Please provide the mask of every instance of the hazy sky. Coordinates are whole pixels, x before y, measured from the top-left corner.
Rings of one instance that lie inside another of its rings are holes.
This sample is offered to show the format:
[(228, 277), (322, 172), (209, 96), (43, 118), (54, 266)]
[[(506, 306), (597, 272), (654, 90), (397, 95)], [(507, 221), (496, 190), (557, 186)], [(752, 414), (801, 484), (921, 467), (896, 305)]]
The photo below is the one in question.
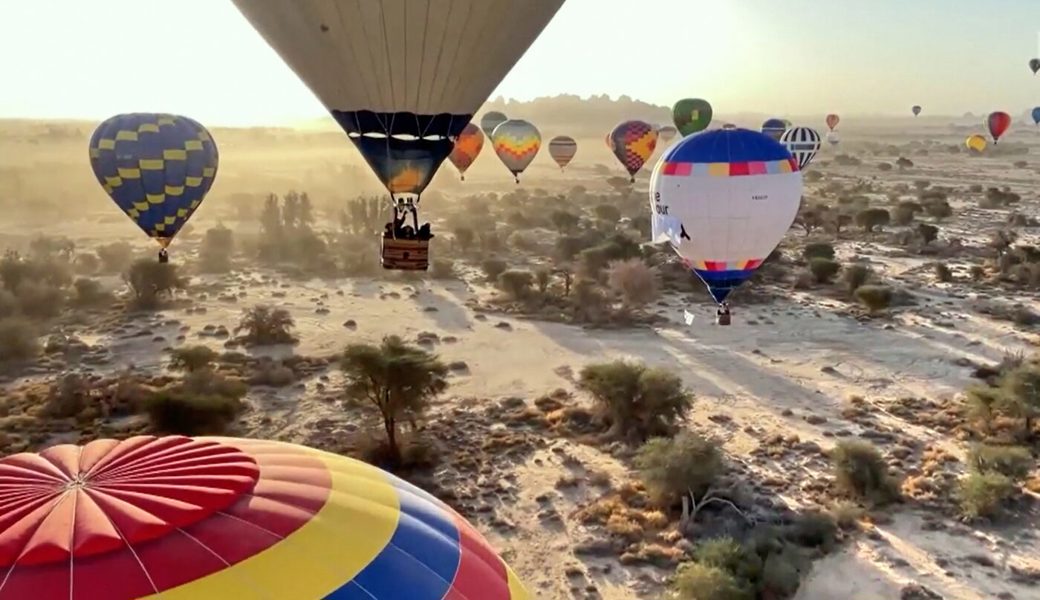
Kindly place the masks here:
[[(1027, 69), (1028, 60), (1040, 54), (1040, 0), (569, 0), (495, 93), (521, 99), (561, 93), (625, 95), (667, 105), (683, 95), (707, 97), (720, 113), (750, 111), (800, 115), (825, 112), (906, 114), (912, 104), (923, 104), (927, 114), (957, 114), (1002, 109), (1016, 115), (1040, 102), (1040, 80)], [(208, 124), (270, 124), (322, 116), (322, 106), (227, 0), (0, 0), (0, 117), (67, 117), (99, 119), (123, 111), (168, 111), (187, 114)]]

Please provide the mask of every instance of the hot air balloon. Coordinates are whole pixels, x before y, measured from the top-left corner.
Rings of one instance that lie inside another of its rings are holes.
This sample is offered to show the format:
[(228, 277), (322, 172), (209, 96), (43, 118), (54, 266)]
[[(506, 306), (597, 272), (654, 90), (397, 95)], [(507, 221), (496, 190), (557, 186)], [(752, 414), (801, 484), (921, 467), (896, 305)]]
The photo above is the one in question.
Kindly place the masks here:
[(787, 127), (784, 121), (778, 118), (771, 118), (764, 122), (761, 129), (762, 133), (778, 141), (783, 134)]
[[(564, 0), (455, 0), (451, 2), (426, 2), (421, 10), (411, 0), (296, 0), (292, 2), (272, 2), (268, 0), (232, 0), (243, 15), (321, 101), (347, 133), (390, 194), (397, 215), (382, 240), (382, 264), (387, 269), (424, 270), (428, 267), (430, 224), (420, 226), (417, 208), (420, 196), (475, 113), (561, 7)], [(410, 212), (415, 227), (402, 225)], [(491, 30), (505, 33), (486, 35)]]
[(798, 162), (800, 170), (804, 171), (816, 156), (821, 147), (821, 136), (816, 130), (806, 127), (794, 127), (784, 132), (780, 139), (781, 144), (785, 147)]
[(1040, 58), (1034, 58), (1029, 61), (1029, 66), (1032, 71), (1034, 75), (1040, 72)]
[(1031, 115), (1035, 123), (1035, 124), (1040, 125), (1040, 106), (1033, 108)]
[(840, 121), (840, 116), (836, 114), (829, 114), (826, 118), (826, 123), (830, 131), (832, 131), (836, 128)]
[(713, 131), (684, 139), (669, 149), (653, 169), (650, 188), (653, 236), (656, 241), (669, 241), (686, 266), (704, 282), (715, 301), (722, 305), (731, 292), (750, 277), (775, 248), (791, 226), (799, 208), (802, 192), (802, 178), (797, 161), (781, 144), (758, 132), (734, 128)]
[(656, 147), (658, 134), (656, 130), (651, 124), (636, 120), (630, 120), (618, 124), (611, 133), (612, 149), (614, 154), (629, 173), (631, 182), (635, 182), (635, 175), (652, 155)]
[(484, 135), (479, 127), (472, 123), (468, 123), (456, 140), (454, 147), (449, 157), (449, 159), (459, 172), (462, 180), (465, 181), (465, 173), (480, 153), (483, 147), (484, 141)]
[(922, 111), (922, 107), (919, 105), (914, 105), (912, 108), (912, 112), (915, 117), (919, 115)]
[(701, 99), (685, 98), (677, 102), (673, 107), (673, 121), (677, 129), (684, 137), (706, 129), (712, 121), (713, 111), (711, 105), (705, 100)]
[(1009, 128), (1011, 124), (1011, 117), (1007, 112), (997, 111), (990, 114), (987, 119), (987, 125), (995, 145), (999, 139)]
[(607, 148), (613, 152), (613, 143), (611, 133), (613, 132), (608, 132), (605, 136), (605, 143)]
[(785, 130), (791, 128), (793, 124), (789, 119), (783, 119), (784, 127), (785, 125)]
[(489, 138), (490, 138), (495, 128), (500, 124), (509, 118), (503, 113), (496, 111), (490, 111), (481, 117), (480, 126), (484, 134)]
[(161, 245), (159, 262), (166, 262), (168, 245), (201, 204), (214, 182), (219, 160), (218, 148), (206, 128), (192, 119), (176, 115), (148, 113), (133, 113), (113, 116), (100, 124), (94, 132), (89, 143), (89, 159), (96, 178), (113, 201), (149, 236)]
[(533, 160), (539, 151), (541, 144), (541, 134), (535, 126), (527, 121), (518, 119), (510, 119), (496, 127), (491, 137), (491, 142), (496, 153), (502, 162), (514, 176), (516, 183), (519, 184), (519, 176)]
[(982, 153), (986, 148), (988, 144), (986, 138), (981, 135), (976, 134), (968, 137), (965, 143), (966, 147), (971, 151), (977, 154)]
[(827, 142), (833, 146), (837, 146), (840, 142), (840, 135), (835, 131), (831, 131), (826, 135)]
[(666, 125), (658, 128), (658, 137), (660, 142), (666, 143), (673, 139), (678, 133), (677, 129), (675, 127)]
[(531, 598), (513, 572), (466, 519), (428, 493), (376, 467), (349, 458), (283, 442), (252, 439), (135, 436), (124, 440), (101, 439), (81, 446), (58, 445), (36, 453), (22, 453), (0, 458), (0, 558), (5, 576), (0, 582), (0, 598), (43, 600), (161, 598), (165, 600), (234, 600), (364, 598), (374, 600), (473, 598), (501, 600)]
[(548, 150), (551, 157), (560, 167), (561, 171), (566, 167), (576, 154), (577, 145), (575, 140), (569, 136), (556, 136), (549, 141)]

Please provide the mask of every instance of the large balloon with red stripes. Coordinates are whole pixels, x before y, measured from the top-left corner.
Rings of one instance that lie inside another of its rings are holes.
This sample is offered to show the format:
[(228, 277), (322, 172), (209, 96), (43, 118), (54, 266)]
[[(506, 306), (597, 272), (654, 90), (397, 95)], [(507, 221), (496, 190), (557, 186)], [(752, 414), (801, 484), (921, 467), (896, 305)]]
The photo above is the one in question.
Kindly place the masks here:
[(121, 441), (101, 439), (82, 446), (58, 445), (37, 453), (15, 454), (0, 461), (0, 600), (126, 600), (145, 597), (166, 600), (255, 600), (275, 598), (349, 600), (504, 600), (530, 597), (514, 574), (467, 521), (435, 497), (375, 467), (351, 459), (287, 443), (247, 439), (138, 436)]
[(669, 241), (689, 269), (702, 280), (715, 300), (720, 303), (735, 289), (748, 279), (777, 246), (792, 224), (799, 207), (803, 186), (799, 163), (783, 145), (766, 135), (755, 131), (728, 127), (685, 138), (670, 148), (659, 161), (652, 172), (650, 190), (654, 241)]

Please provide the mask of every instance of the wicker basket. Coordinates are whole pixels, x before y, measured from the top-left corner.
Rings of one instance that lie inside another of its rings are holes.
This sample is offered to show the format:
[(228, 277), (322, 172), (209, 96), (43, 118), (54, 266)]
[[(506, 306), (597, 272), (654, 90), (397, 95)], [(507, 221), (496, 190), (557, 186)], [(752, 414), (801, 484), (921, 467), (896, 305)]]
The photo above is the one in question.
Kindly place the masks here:
[(381, 262), (384, 269), (395, 270), (424, 271), (428, 269), (429, 259), (429, 240), (409, 240), (383, 237), (382, 241)]

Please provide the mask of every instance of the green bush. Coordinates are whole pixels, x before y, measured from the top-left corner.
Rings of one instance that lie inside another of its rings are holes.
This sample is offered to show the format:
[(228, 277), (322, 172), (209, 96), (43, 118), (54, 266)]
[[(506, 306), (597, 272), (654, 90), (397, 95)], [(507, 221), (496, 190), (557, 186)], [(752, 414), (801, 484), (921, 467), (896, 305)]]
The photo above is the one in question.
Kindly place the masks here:
[(178, 348), (171, 351), (170, 365), (170, 369), (189, 373), (211, 368), (218, 356), (217, 352), (206, 346), (199, 345)]
[(972, 473), (960, 482), (958, 497), (962, 514), (969, 518), (990, 518), (999, 515), (1006, 501), (1016, 493), (1016, 486), (1009, 477), (996, 472)]
[(196, 395), (181, 389), (159, 390), (146, 399), (144, 409), (154, 429), (163, 433), (186, 435), (210, 435), (224, 433), (243, 408), (241, 401), (236, 398), (217, 395)]
[(247, 344), (255, 346), (287, 344), (293, 344), (298, 341), (292, 334), (292, 330), (295, 326), (295, 322), (288, 310), (264, 305), (258, 305), (245, 311), (235, 329), (236, 334), (243, 332), (242, 340)]
[(529, 297), (531, 292), (534, 281), (534, 275), (530, 271), (520, 270), (508, 270), (499, 274), (497, 280), (497, 287), (508, 294), (512, 299), (521, 300)]
[(860, 500), (866, 500), (876, 504), (883, 504), (896, 500), (899, 496), (898, 485), (888, 472), (887, 464), (879, 451), (869, 442), (857, 440), (839, 442), (831, 452), (830, 456), (838, 488), (842, 492)]
[(853, 264), (848, 266), (844, 269), (842, 278), (849, 292), (853, 293), (870, 279), (873, 273), (869, 266), (858, 264)]
[(750, 600), (747, 592), (741, 588), (733, 575), (720, 568), (691, 562), (681, 564), (677, 570), (671, 586), (671, 597), (675, 600)]
[(863, 285), (855, 291), (856, 298), (872, 313), (888, 308), (891, 304), (893, 296), (891, 287), (880, 285)]
[(936, 278), (939, 282), (948, 283), (953, 280), (953, 274), (949, 267), (946, 264), (937, 262), (933, 267)]
[(967, 462), (972, 471), (980, 474), (984, 473), (993, 472), (1003, 475), (1014, 481), (1021, 481), (1027, 476), (1033, 467), (1035, 462), (1029, 450), (1025, 447), (1011, 446), (998, 446), (982, 444), (976, 444), (970, 448)]
[(437, 258), (432, 260), (431, 269), (431, 276), (435, 279), (454, 279), (458, 276), (455, 270), (455, 263), (453, 260), (441, 258)]
[(690, 432), (682, 432), (673, 438), (654, 438), (645, 443), (638, 452), (634, 461), (648, 493), (659, 504), (667, 508), (692, 493), (699, 500), (722, 472), (723, 464), (717, 441), (709, 440)]
[(815, 258), (820, 258), (832, 260), (836, 257), (835, 250), (832, 244), (824, 242), (817, 242), (806, 245), (803, 251), (803, 256), (805, 259), (810, 261)]
[(838, 273), (841, 269), (841, 265), (833, 260), (822, 258), (812, 258), (809, 263), (809, 270), (813, 277), (815, 282), (820, 284), (829, 283)]
[(867, 232), (872, 232), (879, 228), (889, 224), (891, 217), (889, 211), (881, 208), (869, 208), (858, 213), (855, 218), (856, 224), (860, 226)]
[(611, 424), (613, 432), (640, 441), (659, 435), (670, 435), (674, 430), (676, 425), (684, 420), (693, 402), (693, 394), (684, 388), (682, 379), (674, 373), (660, 368), (652, 368), (640, 363), (616, 361), (609, 363), (589, 364), (580, 372), (579, 387), (592, 396)]
[(488, 258), (483, 261), (481, 265), (482, 269), (485, 274), (488, 281), (491, 282), (497, 282), (499, 276), (508, 269), (508, 265), (504, 260), (497, 258)]

